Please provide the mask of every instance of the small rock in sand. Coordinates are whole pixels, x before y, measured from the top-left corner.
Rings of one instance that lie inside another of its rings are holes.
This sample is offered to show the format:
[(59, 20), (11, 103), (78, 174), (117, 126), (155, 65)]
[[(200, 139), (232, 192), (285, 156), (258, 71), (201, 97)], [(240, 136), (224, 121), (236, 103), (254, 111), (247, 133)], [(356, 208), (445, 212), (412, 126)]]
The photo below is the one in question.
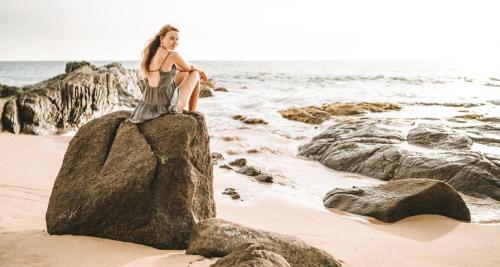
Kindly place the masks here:
[(221, 92), (228, 92), (228, 90), (226, 88), (222, 87), (217, 87), (219, 88), (215, 88), (214, 91)]
[(224, 165), (219, 166), (219, 168), (228, 169), (229, 170), (233, 170), (233, 168), (226, 164), (222, 164)]
[(239, 141), (242, 139), (238, 136), (223, 136), (222, 139), (224, 141)]
[(219, 161), (223, 161), (225, 160), (222, 154), (217, 152), (213, 152), (212, 154), (211, 152), (211, 156), (213, 165), (217, 165)]
[(237, 171), (237, 172), (241, 174), (243, 174), (249, 176), (256, 176), (262, 173), (261, 171), (252, 166), (244, 166)]
[(226, 188), (222, 194), (225, 194), (231, 196), (232, 199), (240, 199), (240, 195), (239, 194), (234, 188)]
[(245, 166), (247, 162), (246, 159), (242, 158), (240, 158), (230, 162), (229, 165), (234, 166), (241, 167)]
[(265, 173), (262, 173), (258, 175), (255, 178), (257, 181), (267, 183), (273, 183), (273, 176), (269, 174)]
[(236, 115), (232, 117), (232, 118), (236, 120), (239, 120), (246, 124), (269, 124), (265, 120), (257, 118), (249, 118), (245, 116), (241, 115)]

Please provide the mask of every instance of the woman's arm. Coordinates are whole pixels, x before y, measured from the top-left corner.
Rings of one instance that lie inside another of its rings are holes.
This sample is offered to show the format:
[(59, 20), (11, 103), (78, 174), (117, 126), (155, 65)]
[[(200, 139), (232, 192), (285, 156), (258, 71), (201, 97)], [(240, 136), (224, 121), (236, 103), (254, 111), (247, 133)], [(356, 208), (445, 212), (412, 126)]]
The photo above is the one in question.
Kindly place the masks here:
[(172, 55), (171, 54), (174, 64), (178, 65), (177, 66), (177, 69), (182, 72), (185, 72), (196, 71), (195, 66), (191, 64), (190, 64), (181, 57), (180, 54), (175, 51), (171, 51)]
[(201, 80), (204, 81), (208, 80), (208, 79), (204, 71), (196, 66), (192, 64), (190, 64), (181, 57), (179, 53), (172, 51), (172, 55), (174, 63), (175, 64), (177, 65), (179, 71), (181, 72), (185, 72), (198, 71), (200, 75)]

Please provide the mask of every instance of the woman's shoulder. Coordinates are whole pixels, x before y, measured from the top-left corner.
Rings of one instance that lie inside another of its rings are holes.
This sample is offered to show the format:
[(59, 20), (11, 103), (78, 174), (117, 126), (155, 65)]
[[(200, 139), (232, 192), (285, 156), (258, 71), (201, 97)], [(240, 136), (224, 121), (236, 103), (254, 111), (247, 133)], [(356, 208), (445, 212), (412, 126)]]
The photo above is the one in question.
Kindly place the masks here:
[(155, 56), (164, 57), (170, 52), (166, 49), (160, 46), (159, 48), (158, 46), (157, 52), (156, 50)]

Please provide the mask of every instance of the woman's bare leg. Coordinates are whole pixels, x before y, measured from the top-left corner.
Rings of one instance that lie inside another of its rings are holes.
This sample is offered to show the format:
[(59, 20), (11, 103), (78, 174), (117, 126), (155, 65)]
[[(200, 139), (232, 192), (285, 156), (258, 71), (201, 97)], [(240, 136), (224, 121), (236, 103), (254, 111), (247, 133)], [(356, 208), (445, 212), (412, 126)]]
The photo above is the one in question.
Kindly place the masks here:
[(183, 72), (177, 71), (176, 73), (175, 80), (176, 86), (179, 86), (182, 82), (187, 76), (188, 73), (187, 72)]
[(196, 111), (197, 107), (198, 100), (199, 98), (200, 86), (200, 82), (199, 79), (193, 91), (189, 100), (189, 111), (193, 112)]
[(194, 89), (196, 88), (198, 83), (199, 83), (200, 77), (198, 72), (196, 71), (192, 71), (194, 72), (189, 72), (183, 80), (179, 85), (179, 99), (177, 105), (177, 109), (180, 111), (184, 110), (184, 109), (187, 105), (188, 104)]

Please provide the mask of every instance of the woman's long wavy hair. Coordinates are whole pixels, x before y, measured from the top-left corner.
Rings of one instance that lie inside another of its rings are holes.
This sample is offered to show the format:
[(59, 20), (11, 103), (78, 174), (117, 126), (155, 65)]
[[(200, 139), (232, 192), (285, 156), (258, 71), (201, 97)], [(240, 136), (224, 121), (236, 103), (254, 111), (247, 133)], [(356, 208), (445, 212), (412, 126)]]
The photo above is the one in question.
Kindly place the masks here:
[(142, 53), (142, 60), (140, 66), (140, 72), (143, 78), (146, 78), (149, 71), (149, 69), (148, 69), (152, 59), (160, 45), (160, 37), (164, 37), (169, 31), (174, 31), (179, 32), (179, 30), (175, 27), (169, 24), (163, 26), (160, 30), (153, 38), (148, 41)]

